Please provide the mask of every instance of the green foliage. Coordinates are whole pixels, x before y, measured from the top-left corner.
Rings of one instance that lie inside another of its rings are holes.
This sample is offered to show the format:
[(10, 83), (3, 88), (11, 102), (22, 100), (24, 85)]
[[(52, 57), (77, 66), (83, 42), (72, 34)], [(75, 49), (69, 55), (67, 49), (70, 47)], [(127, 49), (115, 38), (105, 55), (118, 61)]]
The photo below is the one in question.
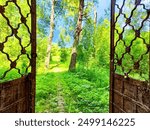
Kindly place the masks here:
[(103, 25), (100, 25), (96, 31), (95, 36), (95, 45), (96, 51), (95, 49), (96, 54), (95, 54), (98, 59), (97, 60), (99, 65), (104, 66), (108, 68), (109, 67), (110, 51), (110, 29), (109, 24), (111, 23), (107, 20), (104, 20), (102, 24)]
[(109, 68), (105, 68), (94, 66), (92, 66), (92, 67), (88, 69), (82, 66), (79, 66), (76, 71), (76, 75), (80, 76), (78, 77), (81, 78), (85, 79), (94, 83), (96, 83), (96, 86), (99, 86), (104, 88), (108, 88), (109, 86)]
[[(66, 106), (66, 110), (70, 112), (108, 112), (108, 93), (109, 95), (108, 88), (108, 84), (104, 84), (107, 86), (105, 87), (100, 86), (101, 83), (97, 82), (94, 82), (97, 80), (96, 73), (93, 73), (93, 71), (89, 71), (87, 70), (81, 69), (81, 71), (77, 70), (76, 72), (67, 74), (65, 76), (67, 86), (66, 84), (65, 87), (65, 97), (67, 105)], [(103, 79), (106, 80), (108, 79)]]
[(85, 27), (83, 30), (83, 34), (82, 39), (79, 46), (78, 47), (78, 62), (84, 65), (88, 68), (92, 68), (92, 65), (95, 64), (95, 66), (104, 67), (109, 67), (109, 63), (110, 45), (110, 32), (109, 28), (110, 22), (108, 20), (104, 20), (101, 25), (97, 25), (97, 26), (95, 29), (94, 26), (90, 24), (92, 24), (92, 20), (91, 22), (86, 22)]
[(60, 51), (60, 61), (63, 62), (67, 62), (69, 57), (70, 52), (69, 49), (65, 48), (61, 48)]
[[(37, 41), (38, 41), (37, 46), (37, 63), (39, 67), (45, 62), (45, 59), (47, 47), (48, 37), (41, 38), (39, 37)], [(53, 58), (57, 58), (59, 62), (60, 50), (60, 49), (57, 44), (53, 43), (51, 53), (51, 60), (52, 62)]]
[[(64, 99), (64, 104), (65, 112), (93, 112), (108, 112), (108, 102), (109, 98), (108, 97), (109, 93), (108, 88), (108, 83), (106, 82), (101, 81), (101, 83), (99, 83), (96, 76), (97, 76), (96, 72), (92, 75), (90, 75), (94, 72), (89, 70), (84, 70), (83, 68), (79, 70), (79, 69), (75, 72), (74, 73), (68, 72), (52, 73), (48, 73), (37, 75), (37, 86), (36, 107), (36, 111), (39, 112), (57, 112), (59, 111), (58, 102), (58, 89), (57, 91), (58, 86), (62, 86), (62, 95)], [(106, 76), (107, 70), (105, 70), (106, 73), (102, 73), (100, 76), (106, 77)], [(107, 78), (103, 79), (108, 81), (109, 80)], [(105, 87), (100, 86), (100, 85), (104, 85)], [(82, 74), (81, 70), (82, 71), (84, 72)]]
[(39, 74), (37, 77), (37, 83), (36, 98), (36, 112), (58, 112), (58, 111), (56, 108), (55, 110), (56, 104), (55, 105), (57, 94), (57, 90), (56, 85), (55, 87), (56, 82), (57, 81), (53, 80), (54, 74)]
[(38, 38), (37, 41), (38, 41), (37, 44), (37, 59), (38, 63), (37, 61), (38, 66), (45, 61), (46, 51), (47, 47), (48, 37), (43, 37), (45, 38)]
[(52, 49), (51, 54), (53, 56), (59, 56), (60, 54), (60, 48), (59, 47), (56, 43), (52, 45)]

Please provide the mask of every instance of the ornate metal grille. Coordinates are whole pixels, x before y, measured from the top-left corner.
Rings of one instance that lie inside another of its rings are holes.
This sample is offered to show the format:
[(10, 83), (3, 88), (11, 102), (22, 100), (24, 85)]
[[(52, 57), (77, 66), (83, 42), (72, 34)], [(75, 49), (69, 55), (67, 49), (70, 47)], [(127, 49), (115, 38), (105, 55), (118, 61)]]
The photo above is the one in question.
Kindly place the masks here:
[(133, 1), (129, 0), (117, 0), (115, 6), (116, 4), (116, 11), (114, 25), (115, 23), (115, 39), (114, 50), (115, 48), (114, 55), (114, 66), (115, 72), (125, 76), (125, 78), (132, 78), (149, 82), (150, 80), (150, 67), (149, 69), (150, 63), (150, 36), (149, 32), (150, 18), (150, 2), (149, 4), (147, 0), (137, 0)]
[(150, 98), (149, 100), (150, 93), (150, 4), (148, 0), (111, 0), (111, 57), (111, 73), (110, 104), (110, 112), (150, 112)]
[(0, 2), (0, 24), (1, 22), (0, 29), (0, 78), (0, 82), (2, 82), (2, 80), (6, 80), (11, 79), (18, 78), (31, 72), (31, 43), (32, 43), (31, 39), (32, 35), (31, 28), (31, 0), (4, 0)]

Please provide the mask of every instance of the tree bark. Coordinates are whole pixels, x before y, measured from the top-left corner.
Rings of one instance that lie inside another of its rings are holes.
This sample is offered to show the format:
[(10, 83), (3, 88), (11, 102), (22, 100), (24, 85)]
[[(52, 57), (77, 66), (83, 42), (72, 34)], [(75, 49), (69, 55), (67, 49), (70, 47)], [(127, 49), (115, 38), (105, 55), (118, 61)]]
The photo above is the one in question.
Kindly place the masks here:
[[(95, 35), (97, 23), (97, 12), (96, 7), (93, 0), (94, 15), (94, 35)], [(94, 49), (93, 55), (94, 59), (96, 54), (94, 53), (96, 53), (95, 50), (96, 52), (95, 45), (95, 36), (93, 39), (93, 43), (94, 47), (93, 49)]]
[(95, 28), (97, 24), (97, 11), (95, 5), (94, 6), (94, 24)]
[(79, 40), (80, 34), (82, 30), (82, 22), (83, 16), (84, 4), (84, 0), (80, 0), (79, 5), (79, 11), (77, 25), (74, 37), (73, 47), (72, 48), (71, 58), (69, 67), (69, 71), (71, 71), (75, 70), (76, 66), (77, 51), (77, 47), (79, 43)]
[(52, 0), (51, 12), (50, 23), (50, 33), (49, 37), (47, 50), (45, 63), (45, 67), (48, 68), (49, 68), (50, 60), (51, 51), (52, 47), (52, 43), (54, 32), (54, 24), (55, 26), (54, 21), (55, 9), (54, 5), (55, 7), (55, 0)]

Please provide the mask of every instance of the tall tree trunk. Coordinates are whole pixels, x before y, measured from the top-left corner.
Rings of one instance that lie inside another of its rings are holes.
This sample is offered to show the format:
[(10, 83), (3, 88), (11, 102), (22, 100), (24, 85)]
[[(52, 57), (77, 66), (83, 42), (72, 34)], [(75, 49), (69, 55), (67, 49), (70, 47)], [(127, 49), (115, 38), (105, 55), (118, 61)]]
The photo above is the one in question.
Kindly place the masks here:
[(76, 66), (77, 51), (77, 47), (79, 43), (80, 32), (82, 31), (82, 22), (83, 16), (84, 4), (84, 0), (80, 0), (79, 5), (79, 12), (77, 24), (76, 31), (75, 32), (73, 45), (72, 50), (70, 63), (69, 67), (69, 71), (75, 70)]
[(95, 28), (97, 24), (97, 11), (95, 5), (94, 6), (94, 24)]
[[(94, 1), (93, 1), (94, 15), (94, 36), (96, 32), (97, 20), (97, 12), (96, 7), (94, 3)], [(93, 43), (94, 47), (93, 49), (94, 49), (93, 55), (94, 59), (96, 54), (94, 53), (96, 53), (95, 50), (96, 52), (95, 45), (95, 36), (93, 39)]]
[(55, 0), (52, 0), (51, 12), (50, 23), (50, 33), (48, 43), (47, 51), (45, 63), (45, 67), (48, 68), (49, 68), (50, 60), (51, 51), (52, 47), (52, 43), (54, 32), (54, 24), (55, 26), (54, 21), (55, 7), (54, 8), (55, 4)]

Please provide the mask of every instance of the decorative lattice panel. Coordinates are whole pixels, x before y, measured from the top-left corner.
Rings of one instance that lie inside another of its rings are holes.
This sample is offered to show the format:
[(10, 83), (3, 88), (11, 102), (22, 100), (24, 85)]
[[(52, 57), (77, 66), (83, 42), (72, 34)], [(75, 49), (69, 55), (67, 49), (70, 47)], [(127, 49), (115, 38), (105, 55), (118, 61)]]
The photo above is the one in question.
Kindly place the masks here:
[(21, 77), (31, 72), (31, 23), (31, 0), (1, 0), (0, 3), (0, 81), (5, 80), (17, 78)]
[(117, 0), (116, 2), (115, 27), (115, 47), (114, 45), (115, 53), (115, 72), (123, 75), (127, 78), (128, 77), (130, 77), (141, 80), (149, 81), (150, 69), (149, 71), (150, 62), (149, 58), (150, 54), (150, 36), (149, 31), (150, 19), (149, 14), (150, 16), (150, 3), (146, 0), (123, 0)]
[(150, 2), (147, 0), (112, 0), (111, 19), (111, 87), (110, 106), (111, 112), (150, 112), (150, 98), (149, 100), (150, 94)]

